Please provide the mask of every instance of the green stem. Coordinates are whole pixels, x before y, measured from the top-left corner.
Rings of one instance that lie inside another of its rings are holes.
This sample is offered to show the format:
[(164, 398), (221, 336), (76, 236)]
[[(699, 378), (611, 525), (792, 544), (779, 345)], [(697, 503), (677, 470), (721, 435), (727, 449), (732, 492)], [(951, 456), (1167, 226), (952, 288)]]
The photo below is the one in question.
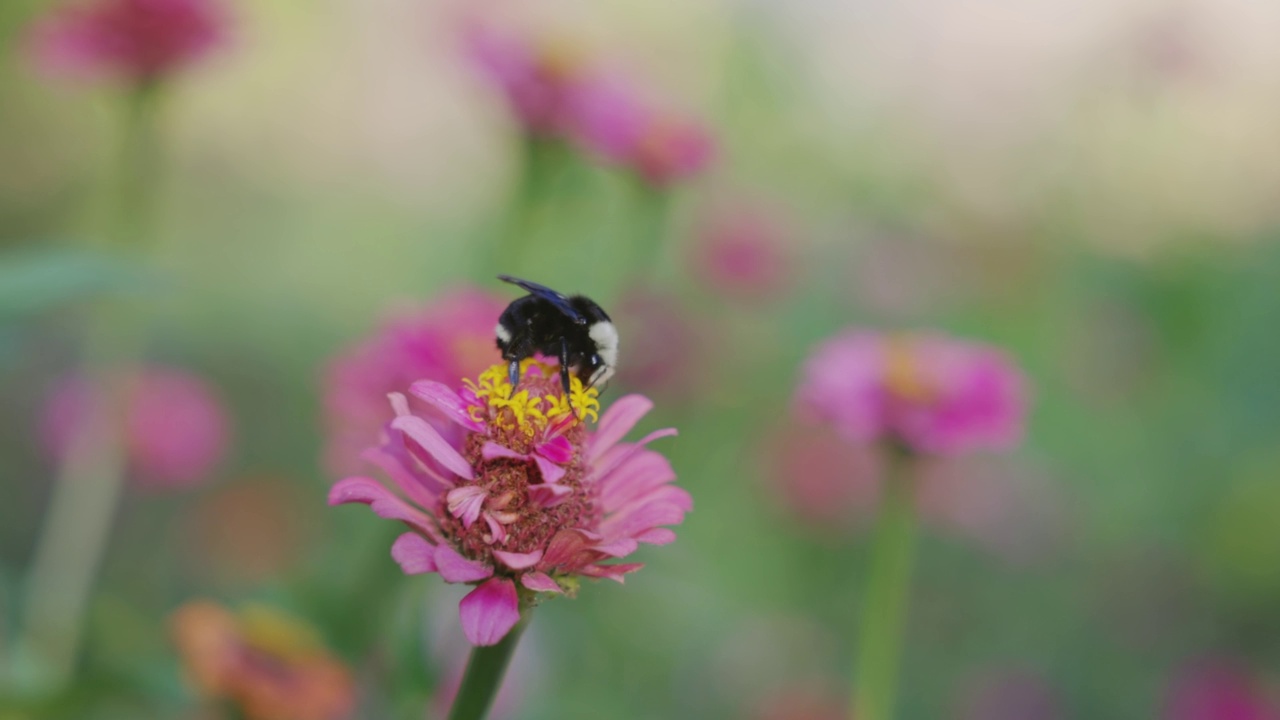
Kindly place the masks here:
[(892, 720), (898, 669), (900, 661), (904, 619), (907, 606), (914, 545), (915, 527), (913, 482), (908, 473), (911, 459), (905, 452), (893, 451), (889, 460), (890, 466), (882, 489), (883, 499), (873, 542), (870, 571), (861, 618), (855, 662), (855, 675), (852, 719), (861, 720)]
[[(89, 309), (81, 360), (91, 399), (61, 462), (25, 586), (23, 627), (15, 642), (18, 678), (36, 691), (55, 691), (65, 686), (74, 671), (94, 581), (106, 547), (123, 484), (126, 461), (123, 445), (123, 416), (136, 376), (135, 367), (142, 348), (144, 331), (139, 302), (130, 298), (113, 297), (101, 299)], [(130, 96), (123, 127), (117, 195), (107, 237), (112, 251), (133, 255), (145, 252), (153, 243), (153, 215), (158, 151), (154, 120), (157, 86), (148, 83), (137, 88)]]
[(506, 671), (521, 636), (528, 624), (532, 614), (532, 607), (523, 607), (519, 621), (498, 644), (491, 646), (478, 646), (473, 648), (462, 682), (447, 720), (483, 720), (487, 715), (491, 706), (499, 691)]
[(669, 226), (671, 203), (671, 195), (669, 190), (662, 188), (655, 188), (636, 178), (633, 182), (637, 219), (631, 241), (631, 257), (635, 274), (650, 280), (654, 277), (663, 259)]

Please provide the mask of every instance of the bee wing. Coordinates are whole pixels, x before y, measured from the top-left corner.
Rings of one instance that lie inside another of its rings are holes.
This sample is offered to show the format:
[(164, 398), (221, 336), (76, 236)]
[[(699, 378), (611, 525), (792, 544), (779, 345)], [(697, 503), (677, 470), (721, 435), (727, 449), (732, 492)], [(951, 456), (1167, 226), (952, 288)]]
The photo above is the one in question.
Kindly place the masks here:
[(560, 293), (540, 284), (507, 275), (497, 275), (498, 279), (518, 286), (535, 296), (545, 299), (576, 323), (581, 324), (586, 322), (586, 318), (581, 315), (570, 303), (567, 297)]

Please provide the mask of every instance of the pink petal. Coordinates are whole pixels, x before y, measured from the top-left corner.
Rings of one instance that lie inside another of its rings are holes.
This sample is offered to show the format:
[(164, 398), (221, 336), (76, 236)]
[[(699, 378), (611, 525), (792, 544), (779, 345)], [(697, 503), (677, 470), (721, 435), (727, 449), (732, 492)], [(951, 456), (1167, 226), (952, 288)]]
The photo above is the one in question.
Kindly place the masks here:
[(536, 453), (558, 464), (568, 464), (573, 459), (573, 449), (572, 445), (567, 438), (562, 435), (556, 437), (552, 440), (537, 446), (535, 449)]
[(482, 449), (482, 457), (486, 460), (491, 460), (500, 458), (518, 460), (527, 460), (528, 456), (524, 454), (518, 453), (502, 445), (491, 441), (485, 443)]
[(635, 536), (637, 542), (655, 545), (665, 545), (675, 541), (676, 537), (675, 532), (667, 528), (658, 527), (645, 531)]
[(530, 553), (518, 553), (494, 550), (492, 555), (508, 567), (514, 570), (521, 570), (533, 567), (542, 559), (544, 553), (540, 550), (536, 550)]
[(331, 506), (353, 502), (367, 504), (379, 517), (402, 521), (429, 534), (436, 534), (435, 520), (426, 513), (410, 505), (377, 482), (367, 477), (352, 477), (343, 480), (334, 485), (329, 494), (328, 502)]
[(394, 414), (398, 417), (411, 416), (412, 413), (408, 405), (408, 400), (402, 393), (392, 392), (387, 395), (393, 409)]
[(658, 500), (615, 515), (607, 518), (602, 522), (599, 529), (604, 534), (606, 539), (611, 541), (618, 538), (633, 537), (656, 526), (679, 524), (683, 521), (685, 510), (669, 502)]
[(552, 484), (556, 483), (564, 477), (567, 473), (566, 469), (545, 458), (540, 455), (535, 455), (534, 459), (542, 475), (543, 482), (547, 484)]
[(583, 533), (577, 530), (561, 530), (554, 535), (550, 541), (538, 566), (540, 570), (545, 570), (563, 567), (574, 570), (581, 560), (582, 554), (589, 549), (589, 543)]
[(623, 563), (625, 564), (601, 565), (592, 565), (581, 568), (578, 572), (587, 577), (611, 579), (623, 584), (625, 575), (638, 570), (643, 567), (643, 563)]
[(655, 488), (675, 480), (676, 476), (668, 460), (662, 454), (648, 450), (644, 450), (632, 456), (630, 460), (622, 463), (610, 473), (599, 480), (600, 507), (606, 514), (638, 498)]
[(443, 413), (446, 417), (461, 426), (470, 430), (478, 432), (484, 430), (484, 424), (472, 418), (470, 412), (470, 406), (450, 387), (438, 382), (426, 380), (420, 380), (410, 385), (410, 392)]
[(490, 532), (493, 543), (504, 543), (508, 535), (504, 526), (491, 514), (487, 512), (483, 515)]
[(551, 508), (567, 500), (572, 491), (572, 487), (556, 484), (537, 484), (529, 487), (529, 498), (543, 508)]
[(472, 485), (455, 488), (446, 495), (447, 509), (453, 516), (461, 519), (465, 528), (469, 529), (479, 516), (487, 495), (485, 490), (477, 486)]
[(513, 582), (505, 578), (493, 578), (476, 588), (459, 603), (459, 614), (465, 635), (473, 645), (484, 646), (497, 644), (520, 620), (517, 591)]
[(546, 592), (561, 593), (564, 591), (555, 580), (545, 573), (539, 572), (525, 572), (521, 578), (521, 582), (526, 588), (539, 592)]
[(493, 575), (494, 569), (490, 566), (478, 561), (467, 560), (451, 547), (442, 545), (436, 548), (434, 558), (439, 573), (445, 581), (453, 583), (467, 583), (486, 579)]
[[(409, 499), (423, 507), (432, 507), (436, 504), (437, 494), (441, 487), (429, 487), (404, 464), (408, 457), (400, 458), (384, 447), (371, 447), (361, 453), (360, 457), (381, 469)], [(436, 480), (432, 478), (432, 485), (437, 485)]]
[(392, 558), (401, 566), (403, 572), (410, 575), (433, 572), (437, 570), (434, 558), (436, 547), (416, 533), (408, 532), (398, 537), (391, 549)]
[(400, 415), (391, 422), (391, 427), (403, 432), (446, 468), (461, 477), (469, 480), (474, 478), (471, 466), (455, 448), (444, 439), (435, 428), (422, 418), (411, 415)]
[(595, 461), (592, 476), (596, 479), (602, 478), (627, 461), (634, 455), (642, 450), (644, 446), (656, 439), (678, 435), (678, 431), (672, 427), (652, 432), (636, 443), (617, 444), (608, 451), (604, 453)]
[(589, 443), (587, 457), (589, 462), (593, 462), (620, 441), (653, 406), (652, 401), (642, 395), (632, 394), (623, 397), (614, 402), (603, 414)]
[(612, 557), (619, 558), (624, 557), (634, 552), (638, 548), (638, 543), (635, 539), (629, 538), (621, 538), (611, 542), (594, 546), (592, 549), (605, 555)]

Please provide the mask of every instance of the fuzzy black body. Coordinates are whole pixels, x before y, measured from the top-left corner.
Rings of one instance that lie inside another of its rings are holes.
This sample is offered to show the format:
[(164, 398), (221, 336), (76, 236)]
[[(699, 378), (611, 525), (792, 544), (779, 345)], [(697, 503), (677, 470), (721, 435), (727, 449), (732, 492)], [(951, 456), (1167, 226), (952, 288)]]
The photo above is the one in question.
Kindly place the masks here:
[(561, 379), (565, 392), (569, 393), (570, 373), (576, 375), (586, 387), (605, 382), (613, 375), (617, 354), (617, 334), (609, 316), (597, 303), (581, 295), (567, 296), (538, 284), (504, 275), (498, 278), (528, 290), (528, 295), (512, 301), (503, 312), (495, 329), (498, 348), (510, 366), (512, 385), (518, 385), (520, 361), (537, 353), (559, 359)]

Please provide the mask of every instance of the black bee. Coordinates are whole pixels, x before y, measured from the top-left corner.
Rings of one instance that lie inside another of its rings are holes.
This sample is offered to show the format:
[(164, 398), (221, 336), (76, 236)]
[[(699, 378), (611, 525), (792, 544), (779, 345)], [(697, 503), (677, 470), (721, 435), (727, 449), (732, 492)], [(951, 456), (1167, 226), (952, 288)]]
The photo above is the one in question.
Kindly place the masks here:
[(497, 279), (519, 286), (530, 294), (513, 300), (501, 315), (495, 330), (498, 348), (509, 363), (510, 380), (514, 388), (519, 383), (519, 362), (536, 352), (559, 359), (561, 380), (566, 394), (570, 393), (570, 375), (571, 371), (588, 387), (607, 382), (616, 370), (618, 337), (616, 329), (607, 313), (595, 302), (581, 295), (566, 296), (540, 284), (500, 274)]

